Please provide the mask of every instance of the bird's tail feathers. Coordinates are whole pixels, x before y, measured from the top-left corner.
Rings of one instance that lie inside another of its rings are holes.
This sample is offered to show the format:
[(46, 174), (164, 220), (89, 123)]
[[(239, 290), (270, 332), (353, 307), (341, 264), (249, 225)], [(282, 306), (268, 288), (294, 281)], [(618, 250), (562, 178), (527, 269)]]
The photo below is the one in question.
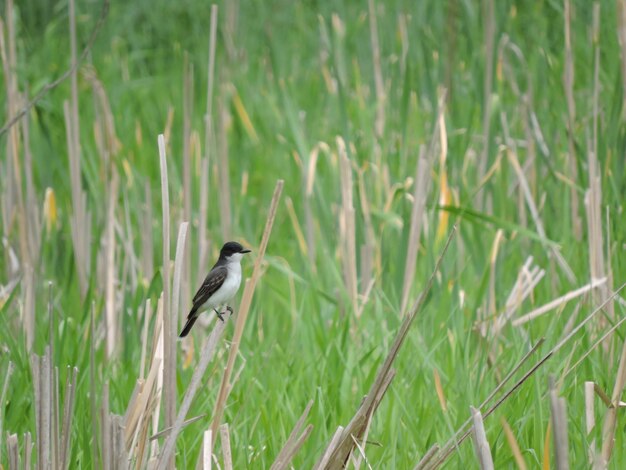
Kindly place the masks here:
[(185, 325), (179, 336), (181, 338), (185, 337), (190, 331), (196, 321), (198, 317), (197, 310), (198, 309), (194, 307), (190, 312), (187, 318), (186, 324)]

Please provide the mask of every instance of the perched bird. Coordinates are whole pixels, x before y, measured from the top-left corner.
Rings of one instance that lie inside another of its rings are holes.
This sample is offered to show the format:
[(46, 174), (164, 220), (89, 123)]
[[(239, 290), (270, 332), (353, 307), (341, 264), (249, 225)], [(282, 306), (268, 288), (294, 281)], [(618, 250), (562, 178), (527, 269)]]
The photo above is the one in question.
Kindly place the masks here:
[[(196, 321), (201, 311), (210, 309), (214, 309), (219, 319), (223, 321), (223, 312), (218, 311), (218, 307), (226, 303), (233, 298), (239, 288), (241, 281), (241, 268), (240, 261), (244, 254), (251, 252), (244, 248), (240, 243), (230, 241), (224, 244), (221, 249), (219, 258), (204, 280), (201, 286), (193, 298), (193, 306), (188, 315), (186, 323), (180, 334), (181, 339), (187, 335)], [(232, 308), (227, 305), (226, 308), (232, 315)]]

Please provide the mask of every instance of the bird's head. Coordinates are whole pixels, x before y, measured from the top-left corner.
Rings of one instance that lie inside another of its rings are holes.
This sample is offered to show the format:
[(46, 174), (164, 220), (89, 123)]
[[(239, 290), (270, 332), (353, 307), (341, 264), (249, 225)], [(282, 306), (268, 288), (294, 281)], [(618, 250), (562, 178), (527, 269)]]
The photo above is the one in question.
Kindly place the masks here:
[(220, 259), (223, 259), (237, 261), (241, 259), (243, 255), (250, 252), (252, 250), (246, 249), (238, 242), (231, 241), (224, 244), (220, 251)]

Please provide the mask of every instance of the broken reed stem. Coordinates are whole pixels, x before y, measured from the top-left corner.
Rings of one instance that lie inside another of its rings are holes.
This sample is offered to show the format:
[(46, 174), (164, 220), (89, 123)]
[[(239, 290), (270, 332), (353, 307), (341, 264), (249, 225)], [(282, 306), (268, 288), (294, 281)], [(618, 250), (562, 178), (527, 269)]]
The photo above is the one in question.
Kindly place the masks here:
[(238, 314), (236, 318), (235, 329), (231, 343), (226, 367), (222, 379), (213, 414), (214, 418), (211, 427), (212, 435), (216, 434), (220, 423), (228, 395), (231, 390), (230, 378), (233, 370), (236, 357), (238, 353), (241, 339), (256, 285), (261, 274), (261, 264), (263, 260), (276, 215), (276, 213), (284, 184), (284, 180), (278, 180), (276, 184), (257, 257), (254, 266), (251, 278), (246, 281)]
[[(166, 154), (165, 139), (163, 134), (158, 134), (161, 179), (163, 234), (163, 252), (162, 265), (163, 287), (163, 342), (164, 348), (163, 399), (165, 404), (164, 427), (173, 426), (176, 414), (176, 337), (177, 333), (176, 324), (170, 310), (170, 223), (168, 177)], [(173, 461), (167, 468), (173, 468)]]
[(295, 447), (299, 440), (305, 435), (299, 436), (300, 431), (309, 413), (314, 401), (310, 400), (302, 414), (296, 423), (286, 442), (273, 463), (270, 470), (287, 469), (297, 449)]
[(475, 409), (474, 407), (470, 407), (473, 424), (473, 431), (472, 435), (474, 444), (475, 451), (481, 470), (493, 470), (494, 466), (489, 444), (486, 436), (482, 416), (479, 410)]
[(226, 327), (226, 322), (215, 322), (215, 326), (204, 346), (201, 353), (200, 360), (193, 373), (191, 381), (183, 398), (178, 414), (171, 427), (171, 430), (163, 446), (158, 460), (157, 469), (162, 470), (168, 467), (168, 462), (173, 458), (176, 440), (182, 429), (185, 419), (194, 397), (201, 384), (202, 379), (211, 359), (213, 356), (218, 343), (223, 334)]
[(554, 438), (555, 461), (557, 470), (569, 470), (568, 441), (567, 418), (565, 398), (559, 397), (555, 388), (550, 389), (550, 404), (552, 416), (552, 426)]
[(511, 322), (513, 326), (519, 326), (528, 322), (562, 305), (573, 299), (583, 295), (595, 288), (596, 288), (605, 284), (607, 280), (606, 276), (605, 278), (597, 279), (579, 288), (569, 292), (528, 313), (516, 319)]

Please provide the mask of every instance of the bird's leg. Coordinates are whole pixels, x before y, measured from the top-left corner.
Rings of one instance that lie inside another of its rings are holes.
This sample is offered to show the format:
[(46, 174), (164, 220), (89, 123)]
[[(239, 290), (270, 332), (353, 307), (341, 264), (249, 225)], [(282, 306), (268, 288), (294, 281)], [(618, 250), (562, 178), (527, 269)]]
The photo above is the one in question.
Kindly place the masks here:
[(214, 308), (214, 310), (218, 318), (223, 322), (224, 322), (223, 313), (224, 312), (219, 312), (218, 310)]
[(227, 304), (226, 309), (229, 313), (230, 312), (231, 317), (233, 313), (233, 309), (229, 306)]

